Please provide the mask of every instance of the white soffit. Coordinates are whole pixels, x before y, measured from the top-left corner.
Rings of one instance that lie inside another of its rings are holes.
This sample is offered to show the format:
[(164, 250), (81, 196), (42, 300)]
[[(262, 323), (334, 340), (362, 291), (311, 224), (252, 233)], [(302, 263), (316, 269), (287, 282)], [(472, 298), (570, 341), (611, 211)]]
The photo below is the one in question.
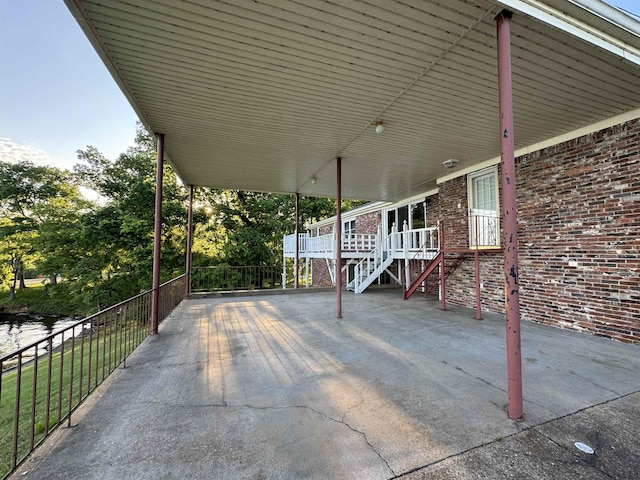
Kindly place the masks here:
[[(544, 2), (536, 0), (500, 0), (505, 8), (515, 10), (533, 17), (547, 24), (628, 60), (640, 66), (640, 49), (637, 37), (640, 33), (640, 23), (628, 16), (599, 0), (553, 0)], [(584, 10), (576, 10), (574, 5)]]
[[(343, 197), (393, 202), (435, 188), (437, 178), (451, 173), (441, 163), (450, 157), (458, 160), (459, 171), (499, 156), (495, 17), (505, 5), (514, 10), (511, 28), (516, 148), (521, 149), (640, 108), (640, 67), (637, 62), (640, 40), (633, 28), (619, 26), (609, 18), (568, 1), (420, 0), (235, 0), (231, 2), (206, 0), (64, 0), (145, 125), (152, 132), (165, 134), (167, 156), (185, 185), (335, 196), (335, 156), (342, 156)], [(377, 120), (383, 120), (385, 131), (378, 136), (373, 130)]]

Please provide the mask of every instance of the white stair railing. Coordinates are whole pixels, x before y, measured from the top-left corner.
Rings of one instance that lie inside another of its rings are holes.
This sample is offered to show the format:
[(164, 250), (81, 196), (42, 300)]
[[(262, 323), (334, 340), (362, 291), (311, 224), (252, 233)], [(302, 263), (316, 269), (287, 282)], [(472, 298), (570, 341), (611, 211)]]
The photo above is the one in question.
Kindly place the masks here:
[(396, 228), (394, 223), (392, 231), (386, 238), (382, 239), (381, 227), (378, 230), (378, 240), (375, 248), (354, 267), (354, 278), (347, 288), (352, 287), (355, 293), (362, 293), (380, 274), (393, 260), (391, 253), (392, 241)]

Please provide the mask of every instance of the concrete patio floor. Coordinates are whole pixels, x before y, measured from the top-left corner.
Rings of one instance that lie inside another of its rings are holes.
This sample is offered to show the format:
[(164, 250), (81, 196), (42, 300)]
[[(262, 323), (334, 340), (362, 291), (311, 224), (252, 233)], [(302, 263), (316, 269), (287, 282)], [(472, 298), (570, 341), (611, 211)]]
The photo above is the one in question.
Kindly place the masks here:
[[(127, 360), (127, 368), (119, 368), (73, 416), (73, 428), (61, 428), (16, 471), (14, 478), (45, 479), (158, 479), (163, 478), (226, 479), (468, 479), (485, 478), (640, 479), (640, 347), (523, 321), (522, 346), (525, 420), (517, 424), (506, 417), (506, 373), (504, 319), (491, 314), (476, 322), (473, 311), (453, 306), (443, 313), (437, 301), (418, 298), (403, 302), (398, 290), (380, 290), (360, 295), (345, 294), (342, 320), (335, 319), (335, 295), (329, 292), (185, 300), (161, 326), (159, 335), (148, 338)], [(595, 448), (595, 455), (585, 454), (573, 446), (578, 441)]]

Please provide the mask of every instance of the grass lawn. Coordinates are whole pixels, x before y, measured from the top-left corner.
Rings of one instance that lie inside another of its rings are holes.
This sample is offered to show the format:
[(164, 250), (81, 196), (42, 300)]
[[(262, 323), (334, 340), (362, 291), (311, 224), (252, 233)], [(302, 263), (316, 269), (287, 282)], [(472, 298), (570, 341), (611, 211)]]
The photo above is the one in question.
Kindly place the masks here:
[(29, 282), (26, 289), (16, 291), (16, 299), (12, 302), (9, 301), (9, 290), (0, 290), (0, 307), (4, 307), (7, 312), (22, 312), (24, 311), (41, 314), (61, 315), (70, 316), (85, 316), (89, 313), (89, 308), (78, 300), (76, 296), (70, 293), (70, 283), (61, 282), (56, 285), (43, 284), (42, 282)]
[(17, 367), (3, 375), (0, 382), (0, 478), (12, 471), (17, 388), (19, 388), (19, 408), (17, 424), (18, 432), (16, 462), (20, 462), (37, 444), (43, 440), (50, 430), (64, 421), (68, 416), (105, 377), (119, 365), (122, 361), (147, 335), (148, 326), (135, 320), (117, 319), (110, 315), (91, 328), (86, 327), (83, 335), (80, 327), (75, 327), (76, 337), (72, 340), (69, 331), (65, 335), (65, 342), (48, 355), (45, 342), (39, 345), (38, 360), (29, 360), (21, 366), (21, 379), (18, 385)]

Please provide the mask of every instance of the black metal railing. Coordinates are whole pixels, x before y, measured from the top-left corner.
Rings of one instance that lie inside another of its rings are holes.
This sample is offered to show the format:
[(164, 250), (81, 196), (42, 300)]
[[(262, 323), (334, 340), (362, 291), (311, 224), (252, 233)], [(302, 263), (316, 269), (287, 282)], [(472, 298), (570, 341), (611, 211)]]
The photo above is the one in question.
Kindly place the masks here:
[(277, 265), (265, 266), (238, 266), (221, 265), (209, 267), (193, 267), (191, 270), (191, 292), (208, 292), (242, 290), (248, 290), (282, 288), (282, 267)]
[[(148, 291), (95, 314), (0, 358), (0, 477), (5, 478), (57, 427), (66, 422), (71, 425), (71, 414), (103, 380), (121, 364), (125, 364), (126, 358), (149, 334), (152, 297), (152, 292)], [(185, 276), (183, 275), (160, 286), (159, 321), (165, 320), (184, 297)]]

